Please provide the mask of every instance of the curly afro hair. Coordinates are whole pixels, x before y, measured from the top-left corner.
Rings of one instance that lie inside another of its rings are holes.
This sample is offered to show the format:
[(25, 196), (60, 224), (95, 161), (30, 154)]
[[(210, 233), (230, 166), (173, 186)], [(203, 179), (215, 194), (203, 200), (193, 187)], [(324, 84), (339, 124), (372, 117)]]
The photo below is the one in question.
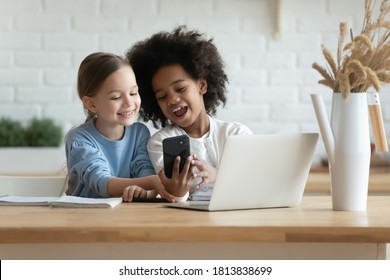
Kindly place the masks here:
[(205, 79), (207, 82), (207, 93), (203, 95), (206, 112), (211, 115), (215, 115), (217, 107), (221, 104), (224, 106), (226, 102), (226, 85), (228, 81), (227, 75), (225, 74), (223, 61), (212, 39), (206, 39), (203, 34), (196, 31), (188, 31), (185, 26), (179, 26), (171, 32), (160, 32), (153, 35), (149, 38), (135, 44), (127, 51), (126, 56), (134, 70), (136, 77), (142, 102), (140, 112), (140, 117), (145, 121), (152, 121), (155, 128), (164, 127), (171, 123), (163, 114), (157, 102), (152, 86), (152, 79), (155, 73), (162, 67), (174, 64), (179, 64), (194, 80)]

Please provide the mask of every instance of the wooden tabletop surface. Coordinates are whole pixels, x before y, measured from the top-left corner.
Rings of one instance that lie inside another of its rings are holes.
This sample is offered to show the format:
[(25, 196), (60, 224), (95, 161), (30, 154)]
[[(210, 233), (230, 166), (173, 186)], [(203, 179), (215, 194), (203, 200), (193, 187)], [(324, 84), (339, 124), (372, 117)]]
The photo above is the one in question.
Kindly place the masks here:
[(0, 243), (58, 243), (101, 242), (327, 242), (390, 243), (390, 196), (369, 196), (367, 212), (354, 212), (332, 211), (331, 206), (331, 198), (327, 196), (305, 196), (300, 206), (289, 208), (261, 209), (234, 211), (208, 212), (194, 211), (168, 208), (158, 203), (124, 203), (112, 209), (93, 209), (51, 208), (43, 206), (0, 206)]

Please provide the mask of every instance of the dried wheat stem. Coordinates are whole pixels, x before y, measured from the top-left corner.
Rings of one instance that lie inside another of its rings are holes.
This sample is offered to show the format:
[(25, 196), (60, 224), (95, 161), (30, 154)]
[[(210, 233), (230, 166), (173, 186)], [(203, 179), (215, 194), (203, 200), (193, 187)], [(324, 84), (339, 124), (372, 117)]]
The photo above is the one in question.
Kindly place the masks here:
[(345, 38), (348, 32), (348, 23), (346, 22), (341, 22), (339, 27), (340, 33), (338, 41), (337, 56), (337, 66), (338, 70), (341, 66), (342, 52), (342, 51)]
[(325, 68), (321, 66), (317, 63), (316, 62), (312, 64), (312, 68), (313, 68), (319, 72), (324, 79), (329, 81), (332, 82), (334, 80), (329, 74)]
[(321, 79), (323, 80), (319, 80), (318, 83), (330, 88), (330, 89), (334, 90), (334, 81), (329, 80), (325, 79)]
[(333, 77), (335, 77), (337, 76), (338, 68), (335, 61), (334, 60), (332, 55), (330, 51), (323, 45), (321, 45), (322, 51), (324, 56), (330, 67), (331, 68)]
[(359, 79), (357, 80), (356, 80), (352, 83), (351, 88), (351, 92), (358, 92), (365, 91), (360, 89), (363, 88), (367, 81), (367, 79)]
[(350, 82), (347, 74), (345, 73), (340, 72), (337, 79), (339, 83), (340, 91), (345, 99), (349, 99), (348, 98), (350, 94)]
[[(365, 21), (364, 22), (365, 26), (369, 25), (370, 24), (370, 20), (372, 15), (371, 3), (372, 5), (371, 0), (365, 0), (365, 13), (364, 17)], [(364, 30), (364, 27), (363, 28)]]
[(380, 82), (376, 74), (371, 68), (365, 67), (365, 70), (367, 74), (367, 78), (368, 82), (365, 90), (363, 91), (365, 91), (371, 86), (373, 86), (377, 92), (380, 92)]
[(357, 45), (361, 44), (365, 46), (369, 49), (372, 50), (374, 47), (372, 43), (370, 38), (366, 35), (365, 34), (361, 34), (357, 36), (352, 40), (356, 43), (354, 44)]
[(382, 72), (377, 72), (377, 76), (380, 82), (385, 84), (390, 83), (390, 73), (384, 72), (380, 71)]
[[(346, 73), (351, 76), (352, 73), (353, 75), (353, 79), (350, 78), (350, 81), (361, 80), (365, 80), (367, 79), (367, 75), (363, 65), (362, 65), (360, 61), (356, 60), (351, 60), (346, 67)], [(354, 86), (351, 86), (351, 88), (354, 88)]]
[[(339, 32), (336, 62), (329, 50), (323, 45), (321, 45), (322, 51), (327, 63), (327, 67), (323, 67), (316, 63), (312, 64), (313, 68), (321, 74), (322, 78), (319, 83), (328, 87), (333, 88), (333, 92), (342, 92), (344, 99), (348, 99), (351, 92), (365, 92), (372, 86), (378, 93), (382, 84), (390, 84), (390, 22), (389, 18), (390, 10), (390, 0), (380, 0), (379, 11), (373, 11), (376, 7), (377, 1), (365, 0), (365, 9), (363, 25), (361, 32), (356, 36), (353, 35), (352, 29), (349, 29), (347, 22), (341, 22), (339, 26)], [(343, 43), (350, 31), (351, 42)], [(377, 14), (376, 19), (373, 19), (373, 14)]]
[(349, 51), (347, 50), (352, 51), (355, 49), (355, 43), (356, 42), (352, 41), (348, 43), (344, 46), (343, 51), (344, 52)]

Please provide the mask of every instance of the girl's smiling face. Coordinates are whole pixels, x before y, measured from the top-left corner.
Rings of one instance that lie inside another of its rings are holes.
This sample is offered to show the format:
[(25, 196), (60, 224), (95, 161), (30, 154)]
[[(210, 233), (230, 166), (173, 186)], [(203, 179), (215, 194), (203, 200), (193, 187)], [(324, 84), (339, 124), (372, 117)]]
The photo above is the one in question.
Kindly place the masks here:
[[(209, 130), (208, 129), (209, 121), (204, 105), (203, 96), (207, 91), (207, 82), (203, 79), (195, 80), (185, 71), (181, 65), (177, 64), (161, 67), (154, 75), (152, 81), (152, 86), (159, 106), (166, 118), (170, 120), (185, 130), (187, 134), (193, 137), (199, 137)], [(206, 125), (207, 131), (204, 131)]]
[(124, 130), (124, 126), (128, 126), (134, 123), (141, 104), (141, 100), (138, 92), (138, 88), (133, 70), (130, 66), (125, 66), (114, 72), (106, 78), (96, 94), (92, 97), (85, 96), (83, 99), (85, 106), (91, 111), (96, 113), (97, 117), (95, 125), (98, 131), (108, 138), (113, 140), (117, 140), (121, 138)]

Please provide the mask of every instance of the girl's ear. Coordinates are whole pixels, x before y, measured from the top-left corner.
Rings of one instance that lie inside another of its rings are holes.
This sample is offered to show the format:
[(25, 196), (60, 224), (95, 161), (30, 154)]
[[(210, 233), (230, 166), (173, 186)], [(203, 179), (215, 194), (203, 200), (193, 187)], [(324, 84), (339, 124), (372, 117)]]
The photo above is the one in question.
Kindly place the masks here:
[(199, 86), (200, 92), (201, 94), (205, 94), (207, 91), (207, 82), (206, 80), (202, 78), (202, 79), (199, 80)]
[(82, 101), (84, 105), (84, 107), (88, 109), (91, 112), (96, 113), (97, 111), (97, 109), (94, 102), (92, 98), (88, 96), (84, 96), (82, 99)]

